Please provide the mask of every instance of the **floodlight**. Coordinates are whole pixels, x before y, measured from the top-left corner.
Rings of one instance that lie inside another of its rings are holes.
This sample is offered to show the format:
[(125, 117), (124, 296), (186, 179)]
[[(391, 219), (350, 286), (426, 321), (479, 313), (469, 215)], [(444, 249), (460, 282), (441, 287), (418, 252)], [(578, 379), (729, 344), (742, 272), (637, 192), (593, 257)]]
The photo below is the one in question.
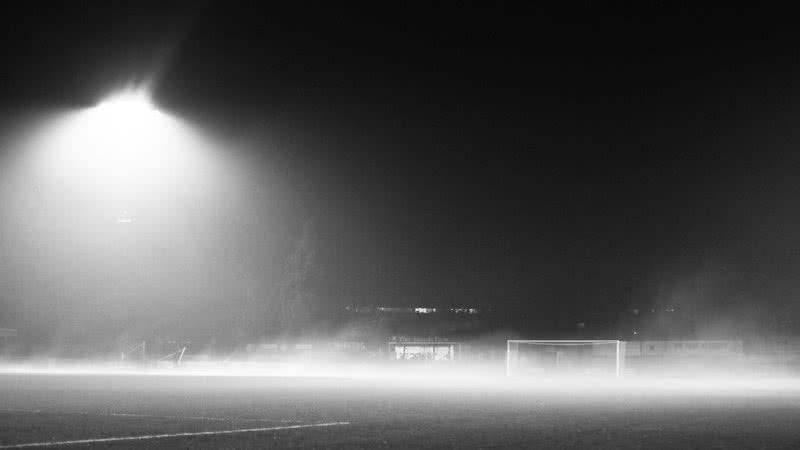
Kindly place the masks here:
[(61, 205), (69, 206), (76, 217), (91, 217), (117, 224), (143, 223), (146, 216), (152, 223), (173, 214), (168, 209), (189, 202), (203, 204), (213, 195), (217, 195), (225, 165), (223, 159), (216, 157), (221, 143), (211, 138), (198, 127), (158, 106), (147, 90), (129, 89), (120, 91), (89, 107), (65, 111), (54, 116), (32, 131), (24, 144), (28, 162), (41, 187), (58, 193)]
[(186, 173), (192, 158), (188, 155), (199, 147), (188, 131), (179, 121), (158, 109), (147, 90), (125, 90), (110, 96), (95, 106), (68, 116), (57, 127), (42, 135), (45, 142), (41, 146), (44, 165), (52, 176), (63, 179), (70, 187), (83, 186), (87, 189), (110, 193), (135, 193), (144, 189), (154, 191), (163, 190), (163, 185)]
[(142, 120), (150, 120), (154, 114), (158, 114), (158, 110), (153, 104), (149, 93), (144, 90), (128, 90), (111, 96), (98, 104), (93, 111), (97, 117), (103, 119), (121, 124), (133, 124)]

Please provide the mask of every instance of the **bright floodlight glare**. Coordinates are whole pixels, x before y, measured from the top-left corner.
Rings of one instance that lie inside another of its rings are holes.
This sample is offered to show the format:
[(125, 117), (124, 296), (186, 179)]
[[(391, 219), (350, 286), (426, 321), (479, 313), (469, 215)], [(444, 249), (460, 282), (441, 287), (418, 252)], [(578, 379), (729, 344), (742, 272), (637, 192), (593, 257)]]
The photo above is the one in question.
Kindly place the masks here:
[(128, 90), (114, 95), (104, 100), (94, 108), (98, 117), (106, 118), (106, 121), (115, 122), (120, 126), (134, 124), (139, 121), (144, 120), (148, 120), (150, 115), (157, 114), (158, 112), (151, 100), (149, 93), (144, 90)]
[(89, 192), (138, 196), (144, 192), (163, 193), (165, 188), (196, 171), (197, 155), (202, 146), (197, 136), (178, 120), (159, 110), (146, 90), (126, 90), (108, 97), (93, 107), (67, 116), (56, 126), (42, 135), (42, 141), (39, 147), (42, 164), (50, 177), (62, 180), (65, 186), (83, 189)]

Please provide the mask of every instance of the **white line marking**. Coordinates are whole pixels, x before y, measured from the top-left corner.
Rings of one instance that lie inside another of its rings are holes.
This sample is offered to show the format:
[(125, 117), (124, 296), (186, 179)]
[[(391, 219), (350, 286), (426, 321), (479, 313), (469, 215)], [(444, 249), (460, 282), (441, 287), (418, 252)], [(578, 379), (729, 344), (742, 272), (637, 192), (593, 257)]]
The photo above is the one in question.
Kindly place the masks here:
[(181, 437), (233, 434), (285, 430), (318, 427), (325, 427), (349, 425), (349, 422), (329, 422), (324, 423), (270, 427), (227, 430), (163, 434), (105, 438), (42, 442), (29, 443), (6, 445), (0, 446), (0, 449), (8, 449), (38, 447), (61, 446), (128, 441), (147, 440)]

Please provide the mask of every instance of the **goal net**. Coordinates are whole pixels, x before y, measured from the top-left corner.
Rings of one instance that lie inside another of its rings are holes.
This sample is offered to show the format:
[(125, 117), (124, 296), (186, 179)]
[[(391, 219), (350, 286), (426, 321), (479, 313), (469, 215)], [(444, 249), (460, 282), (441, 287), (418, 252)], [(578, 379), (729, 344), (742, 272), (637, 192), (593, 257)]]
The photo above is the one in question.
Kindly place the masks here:
[(541, 375), (603, 375), (617, 377), (621, 376), (624, 370), (625, 348), (625, 342), (617, 340), (509, 340), (507, 344), (507, 375), (512, 376)]

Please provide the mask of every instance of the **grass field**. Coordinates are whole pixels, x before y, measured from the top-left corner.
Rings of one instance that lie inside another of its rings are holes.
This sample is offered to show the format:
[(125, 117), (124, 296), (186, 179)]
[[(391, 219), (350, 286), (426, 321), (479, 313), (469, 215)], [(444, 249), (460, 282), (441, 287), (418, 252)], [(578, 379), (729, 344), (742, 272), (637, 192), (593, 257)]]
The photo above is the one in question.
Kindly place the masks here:
[(392, 447), (441, 448), (496, 447), (519, 448), (800, 448), (800, 390), (767, 389), (763, 390), (737, 389), (709, 393), (615, 389), (596, 393), (565, 390), (550, 392), (546, 389), (522, 389), (506, 384), (494, 386), (415, 381), (406, 386), (374, 379), (128, 375), (94, 375), (0, 374), (0, 447), (25, 448), (30, 444), (127, 448), (267, 448), (306, 447), (365, 448)]

